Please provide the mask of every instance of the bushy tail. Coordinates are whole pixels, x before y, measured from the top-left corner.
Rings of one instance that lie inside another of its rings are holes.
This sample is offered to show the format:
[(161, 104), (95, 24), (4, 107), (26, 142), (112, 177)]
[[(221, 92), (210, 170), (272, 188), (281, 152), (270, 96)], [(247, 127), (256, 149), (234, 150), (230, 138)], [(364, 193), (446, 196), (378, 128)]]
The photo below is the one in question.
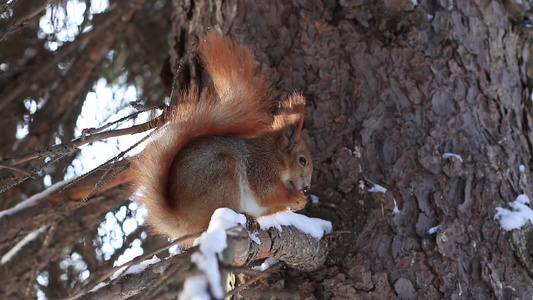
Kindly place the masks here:
[(179, 105), (170, 111), (169, 121), (161, 127), (157, 137), (152, 140), (141, 154), (131, 164), (136, 175), (134, 181), (134, 200), (147, 206), (149, 212), (147, 221), (159, 232), (176, 237), (176, 221), (168, 204), (167, 187), (171, 164), (179, 151), (190, 142), (200, 137), (213, 135), (253, 137), (270, 128), (273, 120), (269, 113), (271, 102), (268, 83), (256, 68), (253, 54), (249, 49), (231, 38), (225, 38), (215, 33), (208, 33), (199, 45), (199, 54), (214, 84), (214, 91), (202, 93), (201, 99), (197, 91), (189, 91), (182, 94)]

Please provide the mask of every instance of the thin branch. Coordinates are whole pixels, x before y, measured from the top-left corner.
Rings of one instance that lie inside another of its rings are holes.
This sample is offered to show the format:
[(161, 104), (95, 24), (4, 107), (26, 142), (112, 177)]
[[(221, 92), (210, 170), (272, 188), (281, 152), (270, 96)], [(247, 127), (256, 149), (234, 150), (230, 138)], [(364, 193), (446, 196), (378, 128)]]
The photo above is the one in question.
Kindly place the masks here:
[[(100, 36), (102, 32), (113, 24), (123, 16), (117, 11), (117, 13), (110, 12), (111, 16), (91, 30), (78, 36), (73, 42), (66, 44), (57, 51), (54, 56), (42, 63), (32, 68), (29, 68), (26, 72), (28, 76), (28, 79), (21, 82), (15, 87), (7, 92), (7, 94), (2, 96), (0, 103), (0, 110), (1, 110), (14, 100), (27, 89), (28, 82), (37, 82), (41, 77), (49, 74), (51, 68), (57, 66), (57, 64), (80, 46), (85, 44), (87, 40)], [(118, 6), (112, 10), (119, 10)]]
[[(39, 257), (40, 256), (42, 251), (47, 248), (55, 231), (57, 223), (53, 222), (47, 231), (46, 236), (44, 240), (35, 257)], [(35, 278), (37, 275), (38, 268), (38, 264), (35, 264), (30, 274), (31, 274), (25, 291), (25, 298), (29, 298), (30, 292), (31, 292), (31, 288), (34, 286), (33, 282)]]
[[(106, 272), (98, 278), (85, 286), (79, 291), (75, 294), (71, 296), (64, 298), (64, 300), (71, 299), (75, 299), (80, 297), (85, 294), (92, 289), (97, 285), (106, 280), (114, 274), (120, 270), (124, 268), (124, 272), (131, 266), (139, 263), (158, 254), (163, 251), (167, 250), (172, 247), (177, 245), (181, 245), (188, 241), (196, 238), (200, 236), (203, 232), (198, 232), (192, 234), (186, 235), (151, 252), (137, 257), (132, 260), (110, 270)], [(238, 228), (241, 228), (241, 226), (236, 226), (231, 228), (227, 229), (227, 232), (231, 232)], [(192, 247), (188, 252), (195, 251), (196, 247)]]
[(115, 121), (109, 122), (106, 124), (100, 127), (96, 128), (87, 128), (82, 130), (82, 136), (79, 138), (82, 139), (86, 138), (89, 135), (94, 135), (116, 124), (123, 122), (132, 118), (143, 112), (150, 110), (156, 109), (156, 108), (164, 110), (168, 107), (167, 106), (163, 104), (164, 105), (145, 107), (135, 102), (131, 102), (130, 105), (136, 109), (137, 109), (137, 111), (127, 116), (121, 118)]
[(78, 298), (85, 294), (95, 287), (95, 286), (111, 277), (114, 274), (124, 268), (124, 272), (131, 266), (139, 263), (160, 253), (161, 252), (166, 250), (173, 246), (178, 245), (200, 236), (202, 232), (198, 232), (184, 236), (151, 252), (137, 257), (128, 262), (114, 268), (106, 272), (98, 278), (90, 283), (86, 285), (79, 291), (73, 295), (63, 298), (65, 300), (69, 300)]
[[(101, 173), (96, 173), (61, 193), (57, 190), (69, 181), (58, 182), (45, 190), (32, 196), (13, 207), (0, 212), (0, 248), (8, 246), (18, 236), (29, 233), (36, 228), (64, 218), (80, 208), (77, 202), (85, 197), (91, 190), (101, 176)], [(128, 170), (121, 173), (112, 180), (98, 190), (96, 194), (102, 194), (111, 189), (118, 191), (125, 191), (124, 187), (118, 187), (130, 181), (135, 177), (132, 171)], [(127, 160), (121, 160), (117, 167), (127, 163)], [(18, 220), (18, 222), (13, 222), (13, 220)]]
[(0, 42), (4, 40), (13, 34), (19, 31), (27, 25), (28, 21), (35, 17), (51, 4), (52, 1), (46, 1), (39, 6), (22, 17), (6, 26), (0, 33)]
[[(156, 295), (167, 286), (170, 282), (174, 281), (178, 281), (184, 277), (192, 276), (195, 272), (197, 274), (201, 272), (197, 270), (191, 272), (192, 266), (188, 258), (193, 252), (185, 252), (179, 259), (179, 263), (172, 264), (166, 269), (157, 277), (155, 281), (151, 282), (142, 292), (128, 299), (134, 300), (143, 299), (149, 299), (158, 298)], [(168, 295), (168, 291), (163, 291)], [(178, 296), (177, 294), (174, 296)]]
[(60, 149), (64, 150), (68, 149), (69, 153), (75, 149), (83, 145), (108, 138), (141, 133), (157, 127), (159, 122), (164, 119), (164, 113), (156, 118), (142, 124), (135, 125), (131, 127), (122, 129), (112, 130), (76, 139), (71, 142), (52, 146), (39, 151), (36, 153), (27, 154), (17, 158), (9, 159), (5, 159), (0, 162), (0, 168), (5, 168), (27, 162), (36, 159), (40, 159), (48, 157), (52, 153)]
[(0, 14), (7, 12), (7, 10), (11, 8), (16, 1), (17, 0), (14, 0), (10, 2), (4, 0), (2, 4), (0, 4)]
[(132, 232), (126, 235), (126, 234), (123, 230), (123, 238), (122, 247), (118, 249), (116, 249), (109, 259), (108, 258), (107, 262), (112, 262), (112, 263), (116, 262), (121, 255), (123, 255), (126, 250), (130, 248), (132, 243), (135, 239), (140, 238), (141, 233), (145, 230), (142, 226), (137, 226), (135, 230)]
[[(53, 164), (67, 155), (69, 153), (62, 153), (58, 154), (52, 159), (50, 161), (34, 167), (30, 173), (25, 173), (28, 175), (23, 176), (12, 182), (0, 188), (0, 193), (2, 193), (17, 185), (18, 185), (30, 178), (31, 178), (38, 173), (47, 167)], [(0, 168), (2, 167), (0, 164)]]
[(170, 97), (170, 102), (172, 106), (174, 106), (178, 104), (178, 100), (175, 96), (175, 91), (179, 90), (178, 89), (178, 76), (181, 74), (183, 67), (189, 58), (192, 52), (193, 53), (196, 49), (196, 45), (197, 44), (193, 43), (187, 49), (184, 56), (180, 59), (177, 70), (173, 77), (173, 79)]
[(99, 188), (104, 185), (111, 180), (116, 176), (124, 171), (128, 169), (128, 166), (124, 166), (120, 168), (109, 177), (111, 178), (106, 178), (107, 175), (113, 166), (115, 164), (110, 164), (110, 166), (109, 167), (99, 179), (93, 188), (90, 192), (84, 199), (80, 201), (79, 205), (83, 205), (90, 197), (92, 197)]
[(58, 189), (59, 192), (62, 192), (71, 186), (78, 183), (79, 182), (92, 175), (98, 171), (100, 171), (107, 165), (109, 161), (108, 161), (85, 173), (75, 178), (74, 178), (68, 182), (63, 186)]
[(147, 106), (142, 104), (138, 102), (130, 102), (130, 105), (135, 109), (141, 111), (146, 111), (150, 110), (159, 109), (163, 110), (168, 109), (168, 106), (164, 104), (160, 105), (149, 105)]
[(0, 165), (0, 169), (3, 168), (9, 169), (14, 171), (22, 173), (26, 175), (33, 176), (30, 173), (24, 170), (14, 167), (10, 166)]
[[(301, 270), (312, 271), (323, 265), (327, 252), (327, 242), (323, 240), (318, 240), (302, 232), (291, 226), (283, 226), (282, 232), (273, 227), (266, 231), (260, 230), (257, 235), (262, 244), (252, 241), (245, 231), (239, 231), (237, 235), (228, 235), (228, 245), (223, 256), (229, 258), (233, 257), (233, 262), (227, 260), (227, 264), (242, 266), (251, 261), (267, 257), (274, 257), (282, 260), (290, 266)], [(149, 267), (138, 276), (120, 276), (111, 283), (97, 291), (89, 292), (93, 287), (107, 279), (121, 268), (136, 264), (170, 247), (184, 241), (180, 239), (153, 252), (134, 259), (134, 260), (110, 271), (98, 280), (90, 283), (77, 293), (66, 299), (72, 299), (80, 297), (84, 299), (95, 299), (99, 295), (104, 295), (115, 291), (114, 298), (119, 299), (125, 298), (132, 299), (149, 299), (159, 292), (175, 292), (177, 288), (167, 289), (170, 284), (183, 282), (188, 276), (193, 274), (194, 267), (189, 256), (198, 249), (195, 247), (172, 259), (166, 259)], [(278, 270), (284, 264), (278, 264), (264, 272), (260, 272), (230, 267), (222, 267), (221, 270), (239, 270), (243, 273), (252, 274), (254, 277), (228, 293), (228, 295), (233, 295), (242, 291), (250, 285)], [(183, 272), (177, 274), (180, 276), (168, 276), (177, 270), (191, 270), (191, 272)], [(117, 287), (117, 286), (128, 287), (127, 289)], [(257, 248), (268, 248), (261, 250)], [(227, 230), (235, 230), (231, 228)]]
[(120, 168), (116, 172), (112, 173), (110, 177), (106, 178), (107, 175), (116, 162), (121, 158), (122, 158), (130, 151), (136, 147), (150, 137), (152, 133), (150, 133), (137, 142), (133, 145), (124, 151), (123, 151), (102, 165), (103, 166), (109, 163), (109, 168), (105, 171), (89, 194), (82, 200), (80, 204), (82, 204), (88, 200), (95, 193), (97, 189), (101, 187), (118, 175), (129, 168), (129, 166), (124, 166)]
[(262, 272), (256, 271), (256, 275), (242, 284), (228, 292), (226, 294), (224, 298), (226, 298), (237, 294), (259, 280), (264, 279), (271, 275), (273, 273), (280, 270), (281, 266), (285, 265), (281, 262), (279, 262), (279, 263)]
[[(79, 203), (82, 204), (88, 200), (95, 193), (97, 189), (104, 185), (118, 175), (129, 168), (129, 165), (123, 166), (113, 173), (111, 175), (108, 179), (106, 176), (114, 165), (130, 151), (135, 148), (150, 137), (153, 132), (147, 135), (124, 151), (123, 151), (117, 155), (88, 173), (87, 175), (81, 175), (82, 179), (98, 170), (102, 169), (106, 166), (109, 165), (109, 166), (104, 173), (97, 182), (91, 192)], [(65, 189), (72, 185), (75, 182), (73, 181), (64, 186), (60, 191)]]

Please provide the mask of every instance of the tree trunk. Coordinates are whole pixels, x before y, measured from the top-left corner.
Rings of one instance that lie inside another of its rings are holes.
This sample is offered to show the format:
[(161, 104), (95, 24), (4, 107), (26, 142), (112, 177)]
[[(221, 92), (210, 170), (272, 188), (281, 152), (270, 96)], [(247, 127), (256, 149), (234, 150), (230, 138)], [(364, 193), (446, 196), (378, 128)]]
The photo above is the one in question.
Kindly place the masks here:
[[(319, 203), (309, 203), (303, 213), (333, 221), (335, 233), (329, 236), (330, 251), (325, 265), (312, 273), (279, 268), (268, 278), (240, 291), (242, 298), (298, 297), (304, 299), (532, 299), (533, 291), (533, 225), (529, 221), (521, 230), (504, 231), (494, 218), (496, 211), (521, 194), (533, 196), (532, 179), (533, 123), (530, 90), (533, 63), (529, 62), (528, 28), (523, 21), (528, 4), (474, 0), (442, 1), (431, 0), (300, 1), (175, 0), (171, 2), (138, 0), (136, 7), (121, 1), (93, 20), (93, 28), (54, 52), (42, 46), (46, 40), (36, 38), (39, 27), (34, 19), (21, 33), (0, 31), (0, 53), (10, 58), (8, 74), (0, 74), (0, 89), (6, 96), (0, 99), (0, 126), (7, 130), (0, 137), (0, 158), (13, 157), (47, 145), (60, 136), (65, 144), (72, 137), (76, 117), (87, 93), (103, 68), (112, 79), (131, 76), (128, 80), (143, 83), (143, 99), (161, 99), (154, 63), (165, 65), (161, 78), (165, 87), (193, 43), (209, 29), (235, 36), (253, 49), (256, 59), (283, 97), (297, 90), (308, 98), (304, 136), (312, 153), (315, 167), (311, 193), (319, 197)], [(95, 173), (62, 193), (50, 190), (35, 196), (33, 205), (12, 206), (45, 185), (41, 178), (0, 195), (0, 215), (0, 257), (27, 241), (17, 256), (0, 265), (0, 275), (6, 278), (0, 286), (0, 298), (21, 299), (39, 290), (49, 298), (72, 296), (125, 298), (179, 291), (178, 277), (190, 273), (190, 266), (175, 256), (138, 275), (122, 276), (108, 285), (109, 290), (88, 291), (93, 287), (78, 288), (89, 281), (96, 283), (128, 248), (133, 240), (141, 241), (146, 255), (167, 241), (143, 238), (142, 228), (123, 236), (124, 244), (105, 260), (96, 232), (106, 213), (125, 203), (125, 186), (118, 180), (107, 184), (85, 205), (77, 204), (100, 178)], [(202, 84), (201, 66), (193, 56), (179, 78), (179, 89)], [(167, 51), (156, 37), (168, 11), (172, 10), (169, 61), (164, 63), (159, 52)], [(61, 266), (74, 252), (86, 262), (91, 277), (80, 280), (82, 270)], [(25, 169), (19, 165), (14, 168), (0, 167), (0, 181), (4, 183)], [(67, 161), (53, 170), (46, 169), (36, 177), (52, 174), (54, 183), (64, 176)], [(17, 126), (25, 117), (30, 132), (23, 140), (16, 137)], [(34, 114), (23, 107), (26, 98), (44, 106)], [(42, 2), (14, 1), (12, 7), (40, 6)], [(20, 21), (25, 9), (17, 9), (12, 17)], [(76, 62), (66, 73), (59, 63)], [(117, 178), (127, 182), (128, 172)], [(10, 21), (8, 13), (0, 24)], [(11, 39), (9, 48), (2, 38)]]
[[(301, 297), (380, 298), (425, 299), (449, 298), (482, 299), (523, 299), (533, 294), (533, 257), (529, 249), (533, 247), (532, 224), (519, 231), (505, 232), (494, 218), (496, 206), (504, 206), (522, 193), (531, 194), (531, 134), (532, 122), (524, 63), (527, 59), (526, 35), (520, 27), (512, 24), (505, 8), (498, 2), (474, 1), (445, 2), (429, 1), (416, 5), (408, 1), (363, 2), (327, 1), (310, 3), (306, 1), (209, 1), (174, 1), (172, 62), (175, 69), (188, 44), (210, 27), (237, 37), (253, 48), (259, 63), (268, 69), (271, 79), (286, 93), (302, 90), (309, 102), (305, 127), (315, 166), (312, 194), (319, 195), (320, 204), (309, 204), (309, 213), (334, 220), (336, 230), (350, 231), (336, 236), (328, 265), (310, 275), (289, 273), (281, 288), (278, 282), (267, 288), (299, 290)], [(387, 193), (368, 193), (368, 182), (385, 186)], [(463, 161), (455, 157), (443, 158), (444, 153), (459, 154)], [(433, 235), (427, 230), (440, 225)], [(525, 165), (525, 172), (519, 172), (519, 165)], [(396, 203), (400, 213), (392, 212)]]

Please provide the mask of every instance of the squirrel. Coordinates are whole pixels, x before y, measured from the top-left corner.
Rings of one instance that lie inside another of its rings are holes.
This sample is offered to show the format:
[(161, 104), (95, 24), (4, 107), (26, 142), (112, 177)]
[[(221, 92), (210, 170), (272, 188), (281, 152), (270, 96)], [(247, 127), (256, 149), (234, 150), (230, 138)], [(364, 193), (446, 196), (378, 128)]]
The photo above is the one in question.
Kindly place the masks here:
[[(293, 94), (284, 101), (276, 101), (269, 84), (256, 65), (254, 56), (249, 48), (234, 39), (211, 31), (205, 35), (198, 47), (199, 58), (212, 81), (213, 87), (201, 93), (195, 88), (181, 93), (180, 103), (169, 109), (166, 123), (161, 126), (157, 137), (152, 139), (131, 165), (134, 173), (133, 186), (136, 191), (133, 197), (135, 201), (148, 207), (147, 222), (155, 232), (172, 237), (178, 237), (206, 230), (212, 214), (217, 208), (226, 207), (254, 218), (283, 211), (298, 211), (306, 205), (305, 191), (309, 190), (313, 167), (311, 155), (301, 135), (305, 112), (305, 97), (298, 93)], [(272, 110), (277, 104), (277, 111)]]

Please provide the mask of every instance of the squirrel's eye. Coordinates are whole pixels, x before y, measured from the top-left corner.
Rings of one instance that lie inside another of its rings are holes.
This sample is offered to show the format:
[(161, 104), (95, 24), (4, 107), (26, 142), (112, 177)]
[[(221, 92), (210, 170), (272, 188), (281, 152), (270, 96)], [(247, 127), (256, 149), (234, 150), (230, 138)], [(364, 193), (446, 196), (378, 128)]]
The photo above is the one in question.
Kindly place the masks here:
[(305, 167), (307, 165), (307, 161), (305, 157), (301, 156), (299, 158), (299, 162), (302, 167)]

